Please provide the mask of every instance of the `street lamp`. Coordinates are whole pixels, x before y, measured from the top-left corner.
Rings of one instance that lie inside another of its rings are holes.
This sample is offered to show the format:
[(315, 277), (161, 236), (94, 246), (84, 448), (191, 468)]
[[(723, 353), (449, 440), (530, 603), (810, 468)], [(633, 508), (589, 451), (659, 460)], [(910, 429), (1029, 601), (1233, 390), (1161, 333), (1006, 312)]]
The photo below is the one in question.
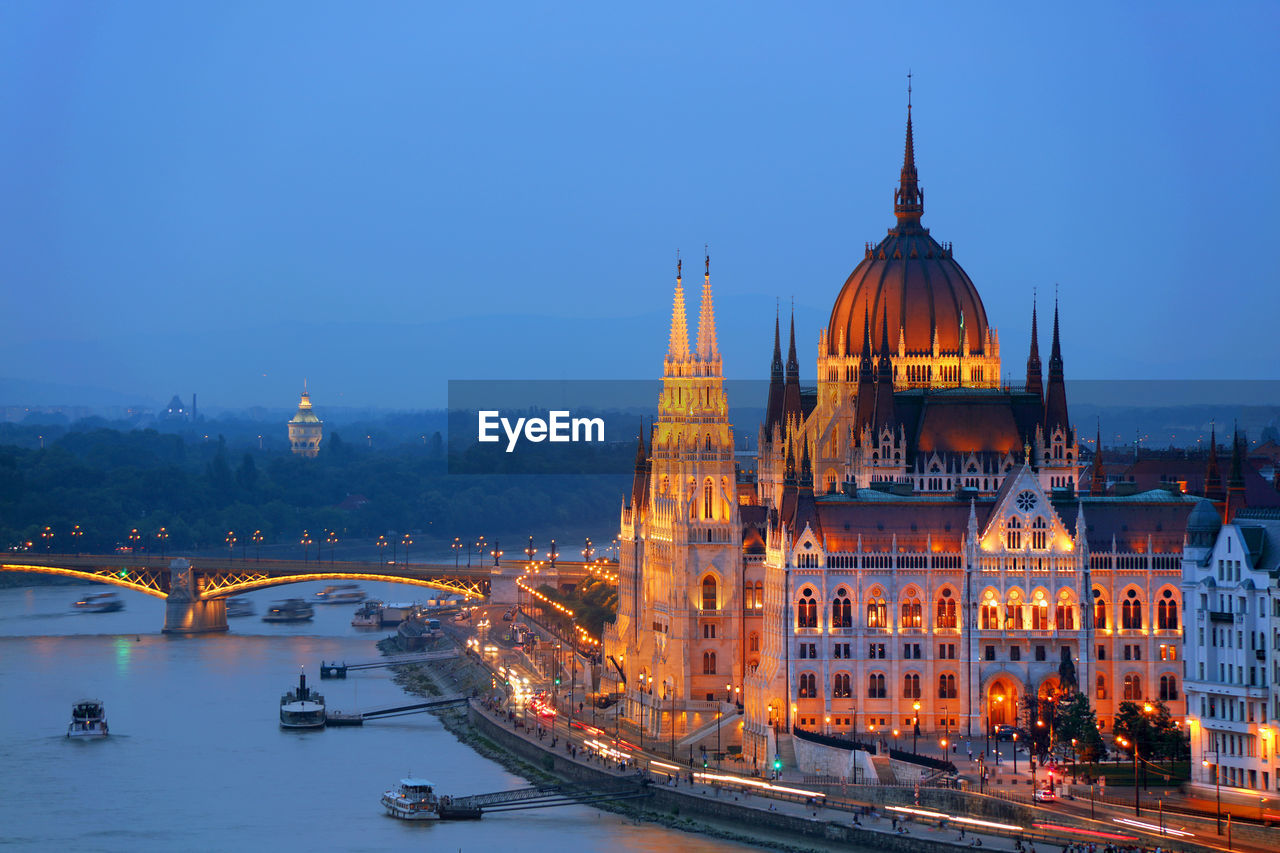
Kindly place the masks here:
[(54, 534), (51, 527), (46, 525), (40, 535), (43, 540), (46, 547), (46, 553), (51, 553), (51, 545)]
[(309, 548), (312, 543), (313, 545), (313, 540), (310, 536), (308, 531), (304, 529), (300, 542), (304, 547), (304, 564), (308, 561), (309, 555)]
[(160, 544), (161, 555), (163, 560), (165, 556), (166, 541), (169, 537), (166, 527), (161, 527), (156, 534), (156, 537)]
[(335, 547), (339, 540), (335, 531), (328, 531), (325, 542), (331, 547), (331, 565), (335, 560)]
[(582, 550), (582, 554), (584, 563), (590, 562), (594, 553), (594, 547), (591, 538), (586, 536), (584, 547)]
[(1133, 761), (1134, 797), (1134, 801), (1135, 815), (1140, 815), (1140, 795), (1141, 787), (1138, 782), (1138, 770), (1139, 766), (1138, 745), (1135, 741), (1131, 741), (1121, 737), (1117, 737), (1117, 742), (1123, 747), (1132, 747)]
[(528, 539), (528, 545), (525, 550), (529, 562), (532, 563), (536, 550), (533, 543), (533, 537), (531, 534)]
[(500, 567), (500, 559), (504, 553), (499, 547), (500, 541), (495, 538), (493, 550), (490, 553), (494, 560), (494, 568)]
[(919, 733), (919, 711), (921, 707), (921, 703), (917, 700), (913, 704), (913, 754), (918, 752), (917, 746)]
[(229, 560), (234, 560), (234, 546), (238, 540), (235, 535), (234, 531), (229, 531), (225, 539), (229, 552)]
[[(477, 554), (481, 559), (482, 565), (486, 546), (487, 545), (485, 536), (482, 534), (474, 544), (474, 545), (477, 550)], [(468, 543), (468, 567), (471, 567), (471, 543)]]
[(140, 549), (139, 543), (142, 538), (137, 528), (135, 526), (131, 531), (127, 538), (133, 543), (132, 548), (136, 554)]
[(550, 547), (548, 553), (548, 558), (551, 569), (554, 569), (556, 565), (556, 561), (559, 555), (556, 545), (556, 541), (554, 538), (550, 540)]
[[(1222, 833), (1221, 788), (1220, 790), (1221, 767), (1215, 764), (1213, 767), (1213, 773), (1215, 782), (1217, 802), (1216, 816), (1217, 824), (1217, 833), (1220, 837)], [(1206, 769), (1210, 767), (1209, 761), (1206, 758), (1202, 760), (1202, 764)], [(1218, 758), (1218, 752), (1214, 750), (1215, 758), (1215, 762)]]
[(251, 537), (252, 542), (255, 544), (256, 554), (256, 561), (260, 563), (261, 555), (261, 547), (265, 537), (263, 535), (260, 529), (255, 529)]
[(384, 535), (380, 535), (374, 544), (379, 550), (379, 563), (384, 563), (385, 549), (389, 544)]
[(77, 555), (79, 552), (79, 540), (84, 534), (79, 524), (76, 524), (69, 534), (72, 537), (75, 544), (75, 548)]
[(404, 559), (405, 564), (409, 564), (409, 554), (408, 552), (409, 546), (413, 544), (413, 541), (410, 534), (407, 533), (402, 536), (401, 544), (405, 552)]
[(1018, 733), (1015, 731), (1012, 736), (1013, 746), (1012, 744), (1013, 760), (1013, 773), (1017, 776), (1017, 745)]
[(455, 569), (459, 567), (460, 552), (462, 545), (458, 537), (455, 537), (450, 547), (455, 553)]
[[(717, 725), (716, 729), (717, 733), (717, 768), (721, 767), (720, 766), (722, 752), (721, 749), (721, 721), (723, 713), (722, 705), (717, 708)], [(732, 688), (732, 684), (728, 683), (725, 685), (726, 695), (726, 703), (730, 702)]]

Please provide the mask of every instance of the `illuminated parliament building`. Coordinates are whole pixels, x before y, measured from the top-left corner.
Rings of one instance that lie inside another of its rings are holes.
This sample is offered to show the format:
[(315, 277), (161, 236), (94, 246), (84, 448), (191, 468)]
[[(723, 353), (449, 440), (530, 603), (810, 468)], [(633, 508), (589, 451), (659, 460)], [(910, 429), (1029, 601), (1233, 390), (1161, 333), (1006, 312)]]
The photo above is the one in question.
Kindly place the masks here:
[(626, 715), (655, 737), (692, 734), (724, 714), (748, 758), (790, 757), (790, 736), (796, 729), (843, 738), (887, 737), (892, 730), (973, 738), (1000, 724), (1022, 724), (1023, 697), (1051, 695), (1066, 671), (1088, 695), (1106, 732), (1120, 700), (1162, 699), (1183, 713), (1181, 560), (1187, 519), (1198, 500), (1174, 489), (1108, 494), (1068, 408), (1062, 338), (1055, 303), (1047, 369), (1042, 366), (1034, 304), (1024, 384), (1002, 384), (1000, 340), (975, 285), (946, 244), (923, 227), (924, 195), (917, 178), (910, 111), (904, 157), (889, 233), (867, 251), (835, 295), (829, 322), (818, 338), (816, 389), (801, 387), (793, 317), (786, 361), (776, 320), (769, 388), (753, 478), (739, 475), (717, 342), (709, 260), (704, 271), (696, 336), (688, 334), (683, 278), (678, 267), (658, 419), (638, 450), (632, 490), (621, 511), (618, 613), (604, 638), (606, 675), (626, 698)]

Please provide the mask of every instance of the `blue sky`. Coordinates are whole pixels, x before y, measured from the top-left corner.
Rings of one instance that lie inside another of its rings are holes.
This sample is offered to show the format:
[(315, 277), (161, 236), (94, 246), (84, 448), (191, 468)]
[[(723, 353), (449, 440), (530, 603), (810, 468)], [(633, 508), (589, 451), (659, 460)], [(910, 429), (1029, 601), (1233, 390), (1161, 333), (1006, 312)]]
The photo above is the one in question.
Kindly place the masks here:
[(49, 3), (0, 6), (0, 251), (6, 333), (0, 341), (0, 377), (49, 403), (95, 388), (157, 403), (198, 390), (205, 406), (289, 405), (306, 375), (318, 403), (411, 408), (441, 405), (447, 378), (650, 378), (661, 370), (676, 248), (695, 259), (709, 242), (726, 372), (737, 379), (767, 376), (774, 299), (795, 297), (803, 376), (813, 377), (817, 338), (845, 277), (892, 223), (892, 194), (902, 157), (906, 71), (913, 71), (917, 154), (928, 225), (973, 278), (1000, 333), (1006, 374), (1024, 371), (1032, 287), (1046, 297), (1060, 284), (1068, 378), (1276, 378), (1274, 323), (1280, 303), (1273, 238), (1280, 230), (1280, 60), (1274, 46), (1280, 4), (1100, 4), (756, 4)]

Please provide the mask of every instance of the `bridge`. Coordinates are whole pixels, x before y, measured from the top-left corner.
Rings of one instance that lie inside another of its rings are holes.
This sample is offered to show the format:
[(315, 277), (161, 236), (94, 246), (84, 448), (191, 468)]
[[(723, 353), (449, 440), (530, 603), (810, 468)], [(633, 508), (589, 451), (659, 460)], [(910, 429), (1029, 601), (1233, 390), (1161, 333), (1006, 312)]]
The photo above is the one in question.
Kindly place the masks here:
[[(516, 579), (526, 574), (528, 562), (508, 561), (501, 565), (469, 567), (446, 563), (391, 563), (366, 561), (266, 560), (201, 557), (193, 560), (152, 555), (124, 554), (48, 554), (28, 553), (0, 564), (0, 571), (37, 573), (71, 577), (125, 588), (166, 600), (165, 633), (197, 633), (227, 630), (225, 598), (254, 590), (288, 584), (323, 580), (389, 582), (430, 588), (472, 599), (486, 599), (502, 604), (517, 603)], [(535, 570), (540, 581), (554, 583), (575, 583), (588, 575), (591, 567), (584, 563), (565, 561), (552, 568), (544, 564)]]

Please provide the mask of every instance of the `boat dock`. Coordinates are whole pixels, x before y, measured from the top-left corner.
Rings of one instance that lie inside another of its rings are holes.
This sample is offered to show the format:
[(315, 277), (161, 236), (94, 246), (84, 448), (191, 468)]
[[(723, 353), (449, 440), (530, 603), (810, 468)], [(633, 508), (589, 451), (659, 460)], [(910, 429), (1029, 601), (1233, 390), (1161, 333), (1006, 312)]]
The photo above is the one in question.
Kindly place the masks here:
[(360, 726), (367, 720), (429, 712), (433, 710), (466, 704), (468, 697), (461, 695), (439, 697), (423, 702), (404, 705), (377, 708), (356, 712), (328, 711), (326, 717), (326, 726)]
[(408, 664), (417, 664), (457, 657), (458, 653), (452, 650), (446, 651), (407, 655), (390, 656), (371, 661), (360, 662), (352, 664), (322, 661), (320, 671), (321, 679), (345, 679), (349, 671), (359, 671)]
[(487, 812), (511, 811), (644, 798), (650, 795), (648, 779), (638, 779), (634, 782), (602, 790), (595, 786), (570, 784), (548, 785), (451, 798), (441, 804), (440, 819), (477, 819)]

